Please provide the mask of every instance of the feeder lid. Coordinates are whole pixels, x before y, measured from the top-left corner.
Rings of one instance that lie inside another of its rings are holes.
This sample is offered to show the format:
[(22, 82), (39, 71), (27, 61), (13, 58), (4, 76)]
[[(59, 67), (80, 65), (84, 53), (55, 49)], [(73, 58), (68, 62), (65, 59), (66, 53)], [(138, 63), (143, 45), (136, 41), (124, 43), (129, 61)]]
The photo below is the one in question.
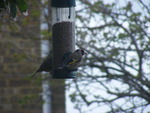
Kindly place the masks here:
[(75, 7), (76, 5), (75, 0), (51, 0), (51, 6), (54, 7), (61, 7), (63, 8), (68, 7)]

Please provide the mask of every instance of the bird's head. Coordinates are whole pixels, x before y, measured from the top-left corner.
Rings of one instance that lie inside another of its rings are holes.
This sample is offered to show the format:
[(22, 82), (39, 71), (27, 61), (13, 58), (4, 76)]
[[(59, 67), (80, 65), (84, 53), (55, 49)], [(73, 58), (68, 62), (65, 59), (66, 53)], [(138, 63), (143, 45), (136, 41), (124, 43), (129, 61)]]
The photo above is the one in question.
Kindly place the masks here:
[(82, 49), (78, 49), (74, 52), (76, 52), (81, 55), (82, 55), (82, 56), (87, 54), (88, 53), (84, 50)]

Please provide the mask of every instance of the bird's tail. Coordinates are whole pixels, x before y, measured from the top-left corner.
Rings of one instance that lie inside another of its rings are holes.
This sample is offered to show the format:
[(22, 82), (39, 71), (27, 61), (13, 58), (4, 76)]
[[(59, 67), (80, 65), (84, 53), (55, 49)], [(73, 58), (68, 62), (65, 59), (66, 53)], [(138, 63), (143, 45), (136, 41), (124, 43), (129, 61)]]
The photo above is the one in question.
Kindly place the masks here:
[(31, 75), (31, 79), (32, 78), (39, 72), (37, 70), (35, 73)]

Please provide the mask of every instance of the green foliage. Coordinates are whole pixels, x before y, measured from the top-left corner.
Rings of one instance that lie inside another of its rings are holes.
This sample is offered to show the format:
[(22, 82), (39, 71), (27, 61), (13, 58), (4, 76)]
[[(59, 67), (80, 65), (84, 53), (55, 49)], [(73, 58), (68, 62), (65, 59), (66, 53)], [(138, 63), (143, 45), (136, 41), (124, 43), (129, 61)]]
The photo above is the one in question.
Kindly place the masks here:
[(28, 56), (24, 53), (19, 54), (21, 53), (14, 53), (13, 55), (14, 59), (18, 60), (16, 61), (21, 61), (26, 59), (27, 57)]
[(51, 38), (52, 34), (52, 33), (46, 30), (42, 30), (41, 33), (43, 41), (44, 40), (48, 40), (50, 36)]
[(2, 0), (0, 4), (0, 14), (4, 8), (5, 10), (6, 8), (4, 0)]
[(20, 11), (22, 13), (27, 11), (27, 1), (25, 0), (16, 0), (16, 4)]
[(27, 1), (25, 0), (1, 0), (0, 7), (0, 13), (2, 14), (6, 11), (10, 12), (10, 16), (13, 18), (15, 18), (16, 17), (18, 12), (25, 13), (23, 12), (27, 12), (28, 4), (27, 6)]
[(19, 104), (24, 105), (28, 104), (35, 101), (36, 98), (37, 100), (38, 95), (34, 94), (29, 94), (31, 95), (21, 96), (23, 97), (19, 99), (18, 102)]
[(73, 94), (69, 95), (71, 99), (72, 102), (75, 102), (76, 100), (75, 95), (76, 97), (75, 93), (71, 93)]
[(13, 18), (15, 18), (17, 13), (17, 10), (15, 2), (11, 1), (9, 2), (10, 8), (10, 16)]
[(121, 9), (124, 9), (126, 11), (131, 11), (132, 9), (132, 3), (130, 2), (128, 2), (126, 6)]

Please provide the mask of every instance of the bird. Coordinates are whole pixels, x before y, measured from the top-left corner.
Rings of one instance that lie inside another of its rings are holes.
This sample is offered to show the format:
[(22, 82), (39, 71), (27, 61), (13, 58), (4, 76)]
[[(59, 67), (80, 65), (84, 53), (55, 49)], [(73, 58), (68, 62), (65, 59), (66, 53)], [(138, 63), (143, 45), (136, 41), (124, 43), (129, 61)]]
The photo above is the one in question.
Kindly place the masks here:
[(88, 54), (87, 53), (85, 50), (81, 49), (79, 49), (75, 50), (72, 54), (71, 52), (67, 57), (66, 56), (58, 68), (59, 69), (65, 69), (72, 70), (76, 70), (77, 68), (81, 63), (83, 59), (84, 55)]
[(43, 61), (35, 73), (31, 75), (31, 79), (33, 77), (39, 72), (45, 71), (46, 72), (51, 72), (52, 70), (52, 52), (50, 51), (48, 55), (45, 59), (44, 61), (43, 59)]
[[(82, 49), (78, 49), (76, 50), (72, 53), (68, 52), (66, 54), (68, 55), (64, 55), (61, 65), (57, 68), (60, 69), (65, 69), (72, 70), (76, 70), (76, 69), (80, 64), (83, 59), (83, 56), (88, 53), (84, 52), (86, 51)], [(52, 52), (49, 52), (49, 53), (45, 60), (43, 60), (43, 61), (35, 73), (30, 76), (33, 77), (39, 72), (45, 71), (46, 72), (52, 72)]]

